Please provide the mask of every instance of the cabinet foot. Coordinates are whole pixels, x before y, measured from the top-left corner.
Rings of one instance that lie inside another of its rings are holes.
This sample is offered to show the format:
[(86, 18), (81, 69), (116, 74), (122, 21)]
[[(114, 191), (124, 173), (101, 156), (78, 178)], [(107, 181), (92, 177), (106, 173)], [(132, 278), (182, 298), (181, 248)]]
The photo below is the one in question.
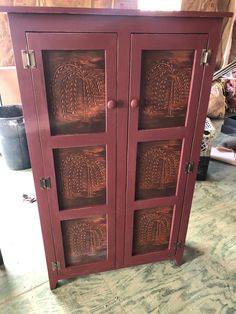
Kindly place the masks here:
[(183, 262), (183, 261), (182, 257), (176, 257), (174, 260), (175, 265), (177, 266), (181, 266)]
[(183, 262), (184, 247), (181, 247), (177, 249), (176, 254), (174, 259), (176, 267), (177, 266), (181, 266)]
[(52, 279), (54, 280), (50, 279), (49, 280), (50, 289), (53, 290), (57, 287), (57, 280)]

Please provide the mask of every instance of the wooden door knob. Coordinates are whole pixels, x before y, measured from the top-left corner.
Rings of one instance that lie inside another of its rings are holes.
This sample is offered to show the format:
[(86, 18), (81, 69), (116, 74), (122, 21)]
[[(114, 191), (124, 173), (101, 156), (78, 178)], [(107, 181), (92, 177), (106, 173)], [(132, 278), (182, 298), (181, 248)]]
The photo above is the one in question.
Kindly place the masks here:
[(138, 107), (138, 100), (136, 99), (132, 99), (131, 101), (131, 105), (130, 103), (132, 109), (134, 109)]
[(108, 109), (112, 109), (116, 107), (116, 102), (113, 100), (109, 100), (107, 104), (107, 107)]

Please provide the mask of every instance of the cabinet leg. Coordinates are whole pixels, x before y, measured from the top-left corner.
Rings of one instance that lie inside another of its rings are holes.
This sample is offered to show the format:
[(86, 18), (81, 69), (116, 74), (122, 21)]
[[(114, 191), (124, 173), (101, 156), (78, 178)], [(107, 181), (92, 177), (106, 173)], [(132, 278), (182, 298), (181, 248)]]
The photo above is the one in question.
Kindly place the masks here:
[(181, 266), (183, 262), (183, 258), (184, 248), (178, 248), (176, 252), (175, 258), (175, 262), (176, 266)]
[(49, 281), (50, 289), (53, 290), (57, 287), (57, 280), (53, 279), (50, 279), (49, 277)]
[(181, 266), (182, 264), (182, 258), (178, 258), (176, 257), (174, 261), (175, 261), (175, 265), (177, 266)]

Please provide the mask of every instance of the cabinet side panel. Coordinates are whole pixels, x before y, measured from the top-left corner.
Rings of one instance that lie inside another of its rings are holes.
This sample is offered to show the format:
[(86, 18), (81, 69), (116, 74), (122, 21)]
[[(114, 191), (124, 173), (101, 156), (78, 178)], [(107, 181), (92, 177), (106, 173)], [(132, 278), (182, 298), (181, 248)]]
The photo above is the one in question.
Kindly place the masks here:
[(51, 289), (56, 288), (57, 278), (57, 271), (53, 271), (51, 265), (56, 260), (51, 227), (51, 217), (49, 211), (47, 195), (39, 186), (39, 178), (45, 176), (44, 170), (42, 153), (38, 125), (37, 113), (35, 105), (34, 88), (31, 76), (31, 70), (25, 70), (22, 65), (21, 50), (27, 47), (25, 36), (25, 30), (16, 18), (15, 21), (15, 16), (10, 14), (9, 17), (9, 21), (13, 45), (18, 78), (25, 121), (26, 133), (30, 156), (34, 180), (38, 206), (43, 238), (50, 284)]
[[(213, 73), (215, 68), (216, 56), (220, 38), (222, 23), (223, 19), (216, 19), (211, 23), (215, 23), (209, 27), (209, 36), (207, 45), (207, 49), (211, 49), (211, 56), (210, 63), (204, 66), (204, 68), (200, 94), (199, 95), (199, 104), (197, 113), (195, 121), (194, 135), (191, 150), (191, 154), (190, 159), (195, 165), (192, 173), (189, 173), (186, 184), (185, 195), (181, 220), (179, 231), (179, 241), (184, 243), (186, 238), (187, 231), (192, 201), (197, 172), (197, 166), (199, 162), (199, 158), (201, 146), (202, 136), (204, 129), (207, 112), (208, 104), (212, 82)], [(175, 259), (177, 264), (181, 264), (182, 259), (184, 251), (184, 246), (182, 246), (178, 248), (177, 247)]]

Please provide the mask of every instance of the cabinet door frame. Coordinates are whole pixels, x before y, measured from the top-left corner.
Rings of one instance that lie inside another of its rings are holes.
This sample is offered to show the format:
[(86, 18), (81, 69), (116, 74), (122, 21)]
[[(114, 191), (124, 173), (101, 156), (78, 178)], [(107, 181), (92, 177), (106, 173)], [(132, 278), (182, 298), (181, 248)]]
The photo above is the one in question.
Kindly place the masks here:
[[(202, 49), (206, 48), (208, 40), (208, 35), (204, 34), (131, 34), (131, 56), (130, 75), (131, 79), (129, 99), (129, 120), (128, 151), (126, 215), (126, 231), (125, 254), (125, 265), (130, 265), (156, 261), (164, 259), (174, 259), (176, 252), (176, 248), (175, 243), (180, 240), (178, 236), (182, 213), (182, 209), (186, 186), (187, 175), (185, 172), (185, 166), (190, 160), (191, 151), (195, 124), (194, 124), (199, 102), (199, 95), (201, 91), (201, 85), (204, 67), (201, 63), (202, 53)], [(139, 112), (138, 108), (132, 108), (131, 103), (132, 99), (140, 100), (141, 64), (141, 56), (142, 50), (194, 50), (194, 56), (192, 68), (192, 75), (189, 93), (185, 125), (178, 127), (172, 127), (156, 129), (138, 129), (138, 122)], [(168, 197), (159, 197), (143, 200), (135, 200), (136, 155), (137, 153), (137, 143), (143, 143), (151, 141), (168, 140), (174, 140), (178, 139), (182, 140), (182, 145), (180, 161), (176, 190), (176, 194)], [(137, 255), (132, 255), (133, 231), (134, 211), (147, 208), (161, 207), (162, 206), (173, 206), (173, 216), (170, 234), (168, 249), (163, 251), (153, 252)], [(187, 225), (183, 227), (187, 228)]]
[[(116, 101), (116, 59), (117, 35), (114, 33), (110, 34), (90, 33), (26, 33), (28, 48), (34, 50), (37, 65), (36, 69), (32, 70), (32, 80), (34, 85), (35, 103), (36, 103), (43, 162), (46, 176), (49, 176), (51, 180), (51, 189), (46, 191), (50, 210), (52, 232), (54, 236), (54, 244), (56, 260), (60, 262), (60, 269), (57, 270), (59, 278), (64, 278), (73, 277), (77, 275), (92, 272), (101, 271), (114, 268), (115, 262), (115, 202), (116, 176), (115, 172), (116, 166), (116, 108), (108, 109), (107, 104), (110, 99)], [(94, 133), (51, 135), (50, 131), (49, 116), (47, 108), (47, 100), (45, 87), (44, 72), (42, 53), (43, 50), (104, 50), (105, 58), (105, 62), (106, 98), (105, 102), (106, 122), (106, 128), (105, 132), (99, 133)], [(107, 188), (106, 204), (93, 206), (87, 206), (80, 208), (60, 211), (57, 197), (56, 178), (54, 170), (53, 153), (53, 149), (106, 145), (106, 161), (107, 169), (106, 178)], [(107, 227), (107, 259), (102, 261), (93, 262), (85, 264), (69, 266), (66, 265), (64, 255), (61, 222), (63, 221), (95, 216), (99, 214), (106, 215)]]

